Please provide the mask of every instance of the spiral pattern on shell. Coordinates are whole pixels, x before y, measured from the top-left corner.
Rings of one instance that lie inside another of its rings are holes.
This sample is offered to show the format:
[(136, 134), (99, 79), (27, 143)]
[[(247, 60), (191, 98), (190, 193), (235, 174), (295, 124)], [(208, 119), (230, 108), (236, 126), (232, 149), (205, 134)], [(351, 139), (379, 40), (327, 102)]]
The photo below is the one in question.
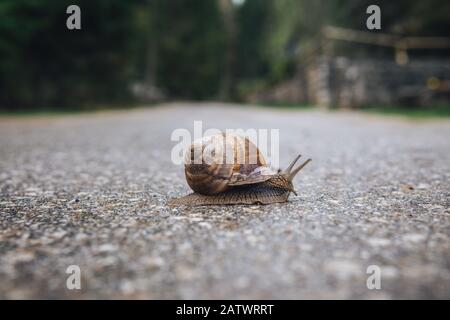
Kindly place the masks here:
[(240, 179), (245, 181), (245, 177), (251, 174), (260, 173), (269, 174), (272, 172), (263, 156), (254, 143), (246, 137), (228, 133), (220, 133), (215, 135), (204, 137), (194, 141), (185, 153), (185, 174), (187, 182), (191, 189), (198, 193), (206, 195), (213, 195), (224, 191), (229, 187), (230, 181)]

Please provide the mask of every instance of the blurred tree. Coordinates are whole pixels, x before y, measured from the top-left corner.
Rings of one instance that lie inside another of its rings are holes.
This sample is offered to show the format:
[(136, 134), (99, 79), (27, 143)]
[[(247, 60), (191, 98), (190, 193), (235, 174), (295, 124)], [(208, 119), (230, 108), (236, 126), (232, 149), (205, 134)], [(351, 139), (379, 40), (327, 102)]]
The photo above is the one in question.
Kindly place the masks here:
[[(130, 101), (129, 88), (132, 82), (139, 81), (160, 86), (172, 97), (197, 99), (210, 98), (218, 95), (224, 68), (227, 37), (218, 1), (176, 0), (171, 1), (149, 0), (102, 0), (92, 1), (84, 0), (58, 1), (36, 0), (2, 0), (0, 4), (0, 107), (4, 109), (37, 108), (67, 108), (126, 102)], [(71, 4), (77, 4), (81, 9), (82, 29), (74, 31), (66, 29), (66, 7)]]
[(160, 1), (158, 8), (158, 56), (157, 85), (165, 89), (171, 97), (179, 98), (202, 99), (214, 97), (218, 95), (226, 58), (226, 30), (217, 1), (179, 0)]
[[(2, 0), (0, 4), (0, 103), (3, 108), (12, 109), (35, 107), (39, 108), (60, 107), (78, 107), (92, 103), (107, 103), (124, 101), (127, 97), (127, 82), (132, 72), (131, 46), (134, 29), (132, 21), (132, 9), (136, 1), (105, 0), (91, 1), (85, 0), (57, 1), (35, 0)], [(82, 30), (67, 30), (66, 25), (66, 7), (71, 4), (78, 4), (81, 9)]]
[[(234, 98), (236, 89), (249, 83), (269, 85), (290, 77), (302, 63), (322, 52), (324, 42), (320, 41), (322, 28), (327, 25), (365, 30), (366, 9), (372, 0), (247, 0), (233, 6), (229, 0), (99, 0), (95, 1), (81, 0), (1, 0), (0, 5), (0, 108), (15, 109), (22, 108), (79, 107), (130, 101), (129, 88), (131, 83), (140, 82), (164, 89), (170, 98), (206, 99), (218, 97), (223, 99)], [(382, 32), (404, 35), (433, 36), (448, 36), (450, 28), (450, 2), (445, 0), (413, 1), (401, 0), (395, 1), (381, 0), (376, 3), (382, 8)], [(392, 49), (365, 45), (357, 45), (334, 41), (333, 52), (349, 55), (392, 55)], [(73, 31), (66, 28), (66, 9), (72, 3), (81, 7), (82, 29)], [(428, 50), (427, 54), (444, 54), (449, 52)]]
[(236, 25), (232, 0), (219, 0), (220, 10), (221, 8), (221, 14), (223, 18), (227, 36), (226, 47), (225, 65), (223, 69), (220, 90), (219, 98), (225, 101), (230, 99), (233, 94), (233, 90), (232, 79), (234, 75), (234, 70), (236, 54)]
[(236, 13), (237, 35), (236, 43), (237, 57), (235, 74), (236, 78), (242, 81), (248, 81), (255, 80), (262, 77), (266, 77), (269, 72), (269, 60), (267, 54), (265, 41), (270, 30), (270, 20), (273, 1), (269, 0), (263, 0), (253, 1), (249, 0), (236, 7)]

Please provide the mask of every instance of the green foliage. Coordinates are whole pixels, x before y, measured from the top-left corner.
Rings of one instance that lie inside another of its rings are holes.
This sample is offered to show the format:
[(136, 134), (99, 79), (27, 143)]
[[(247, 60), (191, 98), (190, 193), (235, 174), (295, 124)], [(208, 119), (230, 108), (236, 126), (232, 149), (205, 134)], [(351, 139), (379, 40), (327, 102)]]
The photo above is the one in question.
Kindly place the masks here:
[[(369, 0), (247, 0), (241, 5), (230, 8), (224, 0), (57, 0), (1, 0), (0, 5), (0, 109), (9, 110), (48, 108), (68, 109), (114, 104), (122, 105), (131, 101), (130, 86), (137, 81), (160, 88), (171, 98), (206, 99), (226, 96), (224, 91), (241, 97), (254, 88), (265, 88), (290, 77), (303, 65), (321, 52), (321, 29), (326, 25), (365, 30), (366, 8), (373, 2)], [(402, 0), (395, 1), (381, 0), (376, 3), (382, 7), (382, 32), (408, 35), (449, 36), (450, 24), (450, 2), (445, 0), (414, 1)], [(334, 52), (348, 55), (392, 54), (392, 49), (340, 42), (333, 47)], [(66, 7), (72, 4), (81, 6), (82, 30), (73, 31), (66, 29)], [(444, 55), (448, 50), (431, 52)]]
[[(145, 81), (149, 46), (157, 45), (157, 61), (156, 84), (166, 90), (171, 97), (196, 98), (207, 98), (216, 94), (220, 83), (226, 37), (216, 1), (176, 0), (171, 1), (151, 0), (146, 1), (134, 0), (129, 1), (117, 0), (61, 0), (57, 1), (37, 0), (1, 0), (0, 5), (0, 108), (6, 110), (37, 108), (69, 108), (116, 103), (121, 104), (130, 100), (130, 85), (135, 81)], [(82, 30), (68, 30), (66, 26), (66, 7), (76, 3), (81, 9)]]
[(173, 97), (197, 99), (211, 98), (218, 94), (225, 59), (226, 41), (226, 34), (220, 11), (216, 1), (180, 0), (161, 1), (158, 10), (158, 33), (159, 37), (158, 48), (157, 85), (163, 88)]
[(235, 17), (238, 28), (238, 32), (236, 48), (237, 48), (236, 77), (242, 80), (254, 79), (268, 76), (270, 67), (270, 59), (268, 55), (266, 44), (270, 21), (273, 1), (267, 0), (262, 0), (258, 1), (246, 1), (242, 6), (237, 9)]
[[(127, 82), (130, 72), (131, 62), (129, 58), (131, 54), (129, 37), (134, 31), (132, 21), (132, 6), (136, 1), (105, 0), (93, 1), (83, 0), (69, 1), (22, 0), (3, 0), (0, 5), (0, 102), (4, 109), (15, 109), (42, 106), (82, 106), (92, 102), (101, 103), (122, 101), (127, 98)], [(74, 31), (66, 29), (66, 7), (71, 4), (78, 4), (82, 9), (82, 29)]]

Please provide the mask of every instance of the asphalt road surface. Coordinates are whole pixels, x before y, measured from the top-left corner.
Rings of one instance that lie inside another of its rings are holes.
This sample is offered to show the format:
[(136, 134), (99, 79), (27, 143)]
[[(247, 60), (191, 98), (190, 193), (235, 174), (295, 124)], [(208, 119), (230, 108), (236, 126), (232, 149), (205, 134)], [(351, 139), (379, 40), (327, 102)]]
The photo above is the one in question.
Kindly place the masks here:
[[(450, 120), (411, 120), (346, 112), (328, 112), (316, 110), (285, 110), (227, 105), (178, 103), (169, 105), (125, 111), (45, 117), (0, 118), (0, 298), (112, 298), (255, 299), (350, 298), (385, 299), (408, 298), (450, 298)], [(288, 203), (263, 206), (226, 206), (186, 208), (166, 206), (168, 199), (189, 193), (182, 166), (171, 163), (172, 131), (177, 128), (193, 129), (193, 120), (202, 120), (204, 128), (280, 128), (280, 161), (283, 168), (299, 153), (314, 160), (294, 180), (299, 196), (292, 195)], [(81, 289), (69, 290), (67, 268), (72, 265), (80, 266)], [(380, 270), (380, 289), (375, 281)]]

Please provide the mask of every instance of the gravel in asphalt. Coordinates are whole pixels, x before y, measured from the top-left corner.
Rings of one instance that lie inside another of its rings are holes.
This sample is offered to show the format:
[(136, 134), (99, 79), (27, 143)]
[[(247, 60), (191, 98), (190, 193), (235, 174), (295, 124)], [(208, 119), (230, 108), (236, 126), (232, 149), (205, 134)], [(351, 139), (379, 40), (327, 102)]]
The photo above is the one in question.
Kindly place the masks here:
[[(354, 113), (248, 107), (210, 103), (178, 103), (134, 110), (46, 117), (0, 118), (0, 298), (35, 298), (58, 299), (96, 298), (271, 299), (334, 298), (341, 299), (450, 298), (450, 122), (446, 120), (412, 120)], [(283, 168), (299, 153), (314, 160), (294, 181), (299, 196), (291, 195), (288, 203), (260, 206), (168, 207), (167, 200), (189, 193), (182, 166), (171, 163), (171, 134), (176, 127), (192, 130), (194, 120), (202, 120), (204, 128), (280, 128), (280, 162)], [(66, 268), (77, 264), (81, 271), (81, 290), (68, 290)], [(367, 285), (367, 267), (377, 265), (381, 271), (381, 289), (368, 290)]]

